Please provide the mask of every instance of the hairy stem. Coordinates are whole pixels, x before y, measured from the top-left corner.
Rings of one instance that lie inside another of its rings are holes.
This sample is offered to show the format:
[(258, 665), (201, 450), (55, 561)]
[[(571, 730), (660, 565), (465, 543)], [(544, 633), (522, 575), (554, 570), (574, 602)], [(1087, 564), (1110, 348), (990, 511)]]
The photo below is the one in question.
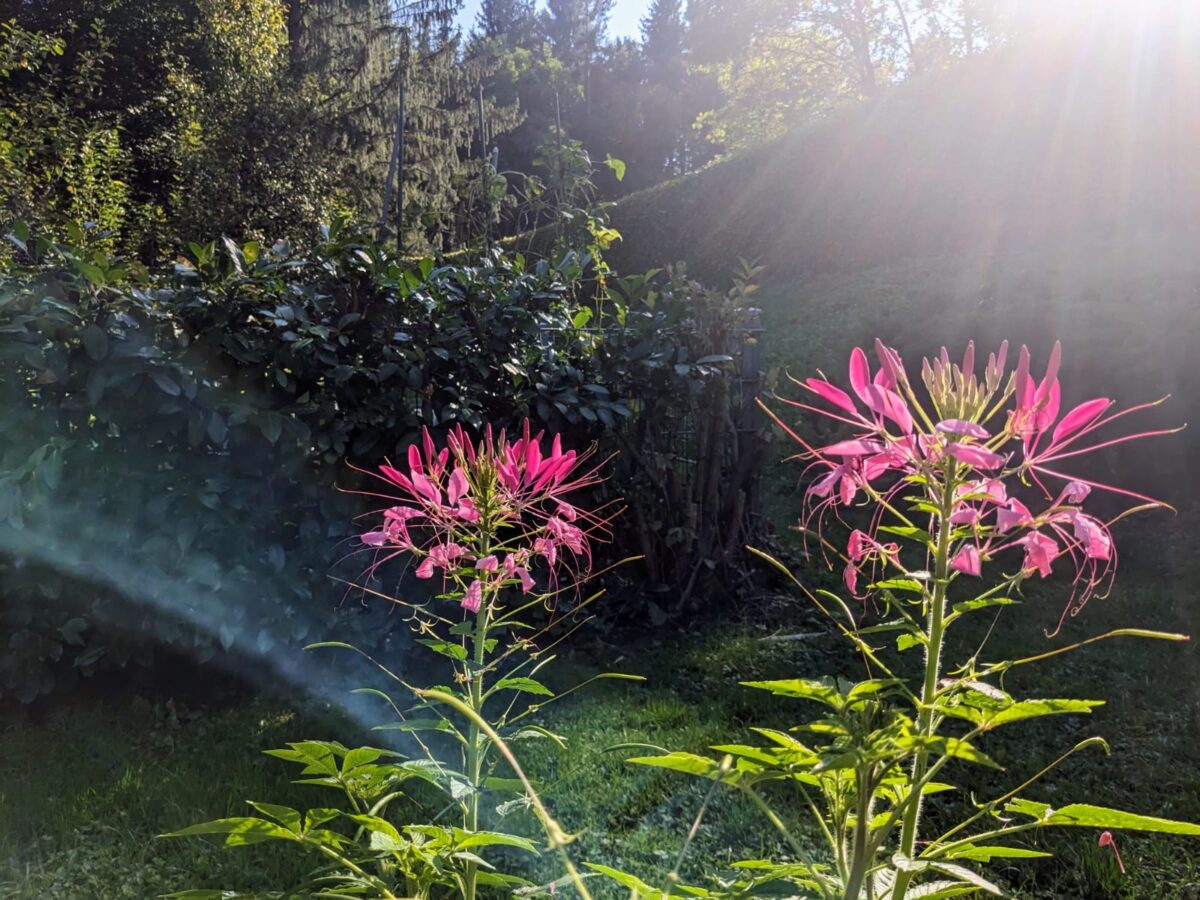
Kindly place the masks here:
[[(472, 664), (468, 673), (468, 703), (475, 716), (470, 717), (466, 751), (467, 755), (466, 773), (471, 786), (463, 828), (469, 832), (479, 831), (479, 811), (483, 764), (482, 746), (484, 738), (478, 723), (482, 718), (484, 699), (484, 665), (489, 622), (490, 594), (485, 594), (476, 613), (475, 626), (473, 634), (473, 651)], [(466, 866), (464, 882), (464, 900), (475, 900), (478, 869), (477, 863), (469, 861)], [(489, 555), (490, 541), (485, 537), (480, 543), (480, 558)]]
[[(946, 625), (945, 618), (946, 593), (949, 574), (949, 551), (952, 526), (950, 522), (953, 500), (953, 472), (949, 472), (939, 499), (939, 516), (937, 542), (934, 555), (935, 575), (928, 620), (928, 647), (917, 727), (923, 737), (933, 737), (935, 726), (933, 707), (936, 697)], [(900, 837), (900, 853), (909, 858), (914, 856), (920, 818), (921, 799), (919, 795), (911, 799), (905, 811)], [(923, 749), (916, 754), (909, 791), (920, 791), (928, 763), (928, 752)], [(913, 873), (900, 871), (897, 875), (892, 894), (894, 900), (903, 900)]]
[(871, 802), (874, 785), (873, 766), (867, 769), (859, 768), (856, 772), (856, 817), (852, 849), (851, 866), (846, 884), (845, 895), (846, 900), (856, 900), (860, 897), (867, 872), (870, 866), (873, 848), (870, 839)]

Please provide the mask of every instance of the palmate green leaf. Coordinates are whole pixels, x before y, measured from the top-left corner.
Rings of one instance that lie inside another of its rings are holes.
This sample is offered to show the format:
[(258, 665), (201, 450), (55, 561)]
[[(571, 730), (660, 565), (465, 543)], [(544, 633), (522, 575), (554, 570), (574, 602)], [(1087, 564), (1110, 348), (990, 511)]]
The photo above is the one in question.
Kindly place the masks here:
[(772, 767), (803, 766), (815, 764), (818, 760), (817, 755), (810, 752), (804, 753), (771, 747), (764, 748), (745, 745), (727, 744), (729, 745), (711, 745), (713, 751), (738, 757), (740, 761), (748, 761)]
[(531, 725), (525, 725), (515, 732), (505, 737), (507, 741), (517, 740), (540, 739), (550, 740), (560, 749), (566, 749), (567, 744), (565, 738), (541, 726)]
[(969, 868), (951, 863), (939, 862), (931, 863), (931, 870), (950, 876), (995, 896), (1002, 896), (1003, 892), (998, 886)]
[(455, 827), (454, 832), (457, 845), (462, 848), (489, 846), (504, 846), (517, 848), (535, 854), (539, 851), (537, 845), (528, 839), (520, 836), (498, 832), (484, 831), (468, 832)]
[(969, 742), (956, 738), (943, 736), (923, 737), (916, 735), (911, 735), (897, 741), (897, 746), (904, 747), (914, 747), (923, 746), (933, 753), (944, 755), (996, 769), (1003, 770), (1001, 766)]
[(659, 889), (652, 887), (631, 874), (606, 866), (588, 862), (584, 862), (586, 867), (607, 877), (629, 890), (631, 894), (639, 898), (645, 898), (660, 897), (662, 893)]
[(869, 588), (875, 590), (882, 590), (901, 591), (922, 594), (925, 590), (924, 586), (918, 581), (913, 579), (897, 578), (892, 579), (887, 579), (871, 584)]
[(844, 680), (826, 677), (819, 679), (793, 679), (758, 682), (741, 682), (742, 686), (765, 690), (777, 695), (815, 701), (839, 710), (843, 709), (846, 705), (880, 693), (898, 683), (896, 679), (870, 679), (859, 682), (849, 682)]
[(299, 833), (301, 829), (301, 814), (296, 810), (286, 806), (250, 801), (246, 801), (254, 808), (265, 815), (279, 822), (292, 833)]
[(680, 751), (676, 751), (662, 756), (628, 758), (626, 762), (636, 764), (668, 769), (705, 777), (712, 777), (720, 771), (719, 763), (709, 758), (694, 754)]
[(282, 826), (268, 820), (256, 817), (230, 817), (193, 825), (178, 831), (162, 835), (159, 837), (179, 837), (203, 835), (226, 835), (225, 846), (242, 846), (272, 840), (299, 841), (298, 836)]
[(465, 661), (468, 655), (466, 648), (459, 644), (441, 640), (431, 639), (418, 639), (416, 643), (422, 644), (435, 652), (447, 657), (456, 661)]
[(855, 683), (844, 693), (848, 702), (853, 702), (868, 696), (872, 696), (883, 692), (899, 683), (899, 679), (891, 678), (884, 679), (870, 679)]
[[(1003, 893), (999, 887), (967, 867), (948, 862), (924, 859), (913, 859), (898, 853), (892, 856), (892, 864), (897, 870), (917, 875), (928, 872), (949, 876), (958, 881), (945, 883), (947, 888), (956, 885), (970, 886), (971, 890), (980, 890), (1001, 897)], [(911, 892), (906, 892), (906, 896), (912, 896)]]
[(412, 719), (407, 721), (381, 724), (371, 728), (375, 731), (397, 731), (409, 733), (415, 733), (432, 731), (450, 735), (461, 743), (466, 743), (466, 737), (448, 719)]
[(311, 808), (306, 811), (304, 818), (304, 832), (308, 832), (313, 829), (342, 815), (342, 810), (335, 808)]
[(477, 872), (476, 877), (476, 884), (502, 888), (510, 891), (532, 886), (532, 882), (518, 876), (497, 872)]
[(385, 836), (392, 842), (398, 845), (402, 845), (404, 841), (397, 829), (388, 821), (380, 817), (367, 814), (345, 814), (347, 818), (362, 826), (372, 833), (378, 833)]
[(1019, 859), (1052, 857), (1050, 853), (1031, 849), (993, 845), (965, 845), (953, 849), (946, 854), (946, 859), (964, 859), (986, 863), (995, 858), (1012, 858)]
[(1028, 816), (1038, 821), (1039, 826), (1061, 826), (1134, 830), (1196, 836), (1200, 836), (1200, 824), (1149, 816), (1103, 807), (1081, 804), (1072, 804), (1056, 809), (1044, 803), (1018, 798), (1006, 803), (1004, 810), (1008, 813)]
[(371, 747), (359, 747), (351, 750), (345, 754), (341, 766), (341, 774), (348, 774), (358, 768), (372, 764), (384, 756), (394, 757), (400, 755), (394, 752)]
[(1104, 701), (1049, 698), (1021, 700), (996, 709), (982, 708), (961, 704), (938, 709), (945, 714), (964, 719), (988, 729), (1024, 720), (1052, 715), (1071, 714), (1090, 714), (1091, 710), (1099, 706), (1104, 705)]
[(972, 885), (957, 881), (940, 880), (912, 886), (905, 893), (905, 900), (944, 900), (948, 898), (963, 896), (976, 893), (979, 889)]
[(901, 652), (918, 646), (922, 646), (927, 642), (923, 634), (921, 635), (906, 633), (897, 636), (896, 643), (896, 649)]
[(987, 608), (1014, 605), (1019, 605), (1021, 601), (1007, 597), (994, 597), (990, 598), (981, 598), (957, 602), (952, 605), (951, 615), (947, 617), (946, 625), (967, 613)]
[(502, 678), (492, 687), (489, 693), (504, 690), (511, 690), (546, 696), (554, 696), (554, 692), (535, 679), (522, 676)]
[(812, 750), (793, 736), (785, 732), (774, 729), (758, 727), (751, 727), (750, 730), (759, 734), (783, 748), (809, 754), (814, 754)]
[(836, 708), (841, 708), (844, 699), (832, 678), (827, 677), (818, 680), (808, 679), (794, 679), (752, 682), (741, 682), (741, 686), (764, 690), (776, 695), (811, 700)]
[(927, 530), (921, 528), (909, 526), (881, 526), (878, 527), (877, 531), (893, 535), (928, 545), (932, 544), (932, 539)]

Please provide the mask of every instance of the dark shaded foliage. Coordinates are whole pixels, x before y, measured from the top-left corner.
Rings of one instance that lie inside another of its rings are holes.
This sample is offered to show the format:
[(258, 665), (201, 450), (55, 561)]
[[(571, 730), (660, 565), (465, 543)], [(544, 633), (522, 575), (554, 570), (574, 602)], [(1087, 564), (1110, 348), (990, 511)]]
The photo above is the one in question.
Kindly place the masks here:
[[(52, 689), (55, 672), (88, 673), (97, 666), (144, 658), (157, 641), (207, 657), (222, 648), (264, 657), (276, 643), (312, 641), (332, 627), (369, 647), (405, 630), (398, 617), (385, 622), (362, 611), (329, 576), (354, 578), (365, 563), (334, 564), (357, 546), (352, 518), (376, 501), (334, 491), (372, 485), (361, 472), (404, 452), (422, 428), (516, 426), (527, 417), (582, 449), (595, 441), (602, 456), (625, 450), (603, 497), (627, 497), (638, 512), (643, 538), (628, 543), (689, 549), (697, 531), (711, 571), (714, 517), (742, 514), (723, 501), (698, 520), (688, 501), (693, 468), (669, 437), (729, 406), (730, 359), (707, 348), (727, 335), (746, 291), (718, 295), (680, 277), (652, 277), (597, 306), (586, 257), (570, 250), (555, 263), (495, 255), (464, 264), (404, 263), (346, 228), (334, 225), (311, 251), (229, 242), (191, 247), (191, 259), (156, 273), (116, 257), (16, 232), (11, 237), (22, 263), (0, 276), (0, 390), (8, 435), (0, 455), (0, 588), (5, 595), (3, 688), (27, 699)], [(691, 575), (691, 562), (653, 570), (661, 587)], [(675, 499), (646, 493), (669, 474), (681, 492)], [(736, 459), (710, 447), (707, 479)], [(609, 561), (631, 549), (621, 542), (611, 547)]]

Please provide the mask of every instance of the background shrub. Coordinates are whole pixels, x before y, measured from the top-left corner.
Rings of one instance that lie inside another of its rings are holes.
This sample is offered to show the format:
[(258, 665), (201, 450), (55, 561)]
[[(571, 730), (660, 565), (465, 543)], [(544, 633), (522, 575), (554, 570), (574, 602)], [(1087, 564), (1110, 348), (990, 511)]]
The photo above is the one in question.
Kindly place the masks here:
[[(423, 428), (517, 426), (525, 417), (605, 456), (619, 452), (619, 466), (597, 501), (627, 496), (636, 524), (599, 564), (645, 552), (651, 584), (663, 589), (682, 587), (682, 603), (695, 603), (717, 582), (727, 544), (722, 524), (749, 518), (753, 443), (733, 420), (746, 401), (734, 382), (737, 327), (751, 289), (746, 275), (727, 294), (704, 289), (675, 271), (610, 282), (607, 291), (585, 277), (591, 258), (570, 250), (555, 262), (493, 253), (467, 264), (403, 263), (343, 224), (335, 224), (308, 250), (229, 241), (195, 246), (168, 271), (156, 272), (108, 253), (32, 236), (21, 226), (10, 237), (21, 261), (0, 276), (0, 393), (12, 439), (0, 451), (0, 638), (7, 646), (0, 687), (28, 702), (64, 679), (147, 659), (158, 644), (207, 660), (220, 650), (254, 669), (311, 665), (274, 648), (320, 639), (335, 625), (340, 639), (385, 649), (407, 631), (380, 608), (349, 601), (352, 590), (329, 580), (357, 577), (353, 517), (371, 502), (347, 492), (368, 486), (360, 472), (403, 452)], [(673, 606), (660, 600), (650, 612), (665, 617)]]

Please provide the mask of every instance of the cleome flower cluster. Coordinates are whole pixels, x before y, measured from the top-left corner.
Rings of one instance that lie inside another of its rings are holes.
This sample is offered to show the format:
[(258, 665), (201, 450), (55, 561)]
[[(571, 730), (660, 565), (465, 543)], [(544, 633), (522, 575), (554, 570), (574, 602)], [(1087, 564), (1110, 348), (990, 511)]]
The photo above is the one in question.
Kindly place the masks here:
[(377, 551), (368, 574), (373, 575), (380, 565), (401, 554), (417, 559), (416, 577), (428, 580), (438, 574), (458, 586), (461, 605), (472, 613), (509, 585), (528, 593), (535, 589), (535, 573), (544, 571), (550, 590), (557, 590), (564, 572), (575, 583), (591, 568), (591, 542), (604, 532), (606, 523), (596, 514), (577, 507), (567, 497), (599, 482), (597, 469), (588, 465), (589, 454), (562, 449), (561, 437), (556, 435), (546, 447), (543, 433), (533, 435), (527, 420), (515, 441), (502, 430), (497, 437), (489, 426), (480, 441), (474, 443), (460, 425), (449, 434), (444, 447), (437, 447), (427, 428), (419, 445), (409, 446), (406, 468), (382, 465), (377, 476), (396, 494), (370, 493), (389, 502), (387, 507), (370, 514), (375, 526), (361, 535), (362, 544)]
[[(852, 595), (860, 599), (859, 578), (889, 568), (904, 572), (898, 543), (882, 540), (881, 534), (924, 534), (930, 546), (944, 535), (950, 570), (979, 578), (984, 563), (1007, 554), (1019, 554), (1020, 567), (1010, 578), (1047, 577), (1064, 561), (1074, 568), (1074, 589), (1063, 615), (1078, 613), (1091, 597), (1109, 586), (1118, 562), (1111, 524), (1136, 509), (1162, 505), (1149, 497), (1065, 472), (1060, 465), (1111, 446), (1178, 430), (1167, 429), (1098, 436), (1098, 432), (1130, 414), (1157, 405), (1158, 401), (1116, 411), (1110, 398), (1092, 398), (1061, 415), (1060, 346), (1056, 342), (1041, 380), (1031, 375), (1029, 350), (1022, 346), (1014, 371), (1006, 376), (1007, 341), (988, 357), (981, 376), (976, 373), (975, 345), (969, 343), (960, 364), (952, 362), (945, 348), (921, 367), (924, 402), (919, 397), (898, 353), (877, 340), (875, 372), (865, 351), (855, 347), (849, 360), (849, 393), (822, 376), (798, 382), (823, 405), (790, 400), (783, 402), (850, 427), (854, 436), (823, 447), (813, 447), (775, 416), (775, 421), (802, 446), (810, 478), (800, 527), (807, 534), (816, 534), (828, 552), (830, 546), (823, 536), (827, 517), (862, 502), (871, 509), (867, 528), (852, 530), (845, 552), (844, 582)], [(1082, 508), (1094, 488), (1137, 502), (1107, 522)]]

